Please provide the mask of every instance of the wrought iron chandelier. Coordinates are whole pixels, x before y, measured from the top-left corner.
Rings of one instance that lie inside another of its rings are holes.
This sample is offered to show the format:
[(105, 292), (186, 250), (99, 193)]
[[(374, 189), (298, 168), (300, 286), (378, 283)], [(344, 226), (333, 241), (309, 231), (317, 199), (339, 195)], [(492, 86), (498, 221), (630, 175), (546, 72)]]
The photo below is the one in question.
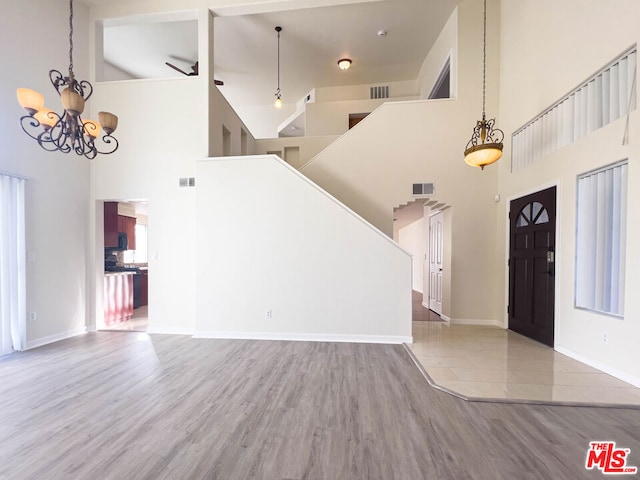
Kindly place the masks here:
[[(68, 77), (56, 70), (50, 70), (49, 75), (50, 81), (60, 96), (64, 111), (61, 115), (45, 107), (43, 95), (31, 89), (21, 88), (17, 89), (17, 96), (20, 104), (29, 113), (19, 119), (22, 129), (44, 149), (48, 151), (72, 152), (90, 159), (95, 158), (97, 154), (111, 154), (118, 148), (118, 140), (111, 134), (117, 129), (118, 117), (110, 112), (98, 112), (98, 122), (81, 117), (86, 102), (93, 93), (93, 86), (86, 80), (76, 81), (73, 69), (73, 0), (69, 0), (69, 7), (69, 62), (70, 60)], [(94, 143), (103, 130), (102, 142), (106, 146), (100, 151)]]
[(471, 166), (479, 167), (483, 170), (485, 166), (493, 163), (500, 159), (502, 154), (504, 134), (502, 130), (495, 128), (495, 119), (486, 120), (485, 110), (486, 96), (486, 53), (487, 19), (487, 0), (484, 0), (484, 26), (483, 49), (483, 87), (482, 110), (482, 120), (478, 121), (473, 131), (471, 138), (467, 144), (464, 154), (466, 163)]
[(275, 30), (277, 33), (277, 89), (275, 95), (276, 98), (274, 104), (276, 108), (282, 108), (282, 103), (280, 85), (280, 33), (283, 29), (279, 26), (275, 26)]

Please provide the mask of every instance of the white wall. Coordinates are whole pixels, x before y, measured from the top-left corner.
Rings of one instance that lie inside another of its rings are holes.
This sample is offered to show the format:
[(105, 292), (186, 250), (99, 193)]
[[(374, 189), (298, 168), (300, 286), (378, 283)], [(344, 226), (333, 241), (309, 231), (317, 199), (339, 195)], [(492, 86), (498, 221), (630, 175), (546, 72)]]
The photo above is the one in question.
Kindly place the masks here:
[(339, 135), (343, 134), (349, 130), (349, 114), (364, 114), (372, 112), (387, 101), (387, 99), (377, 99), (375, 100), (365, 99), (363, 100), (350, 100), (316, 103), (309, 103), (306, 105), (305, 120), (305, 132), (307, 136), (332, 135)]
[(418, 93), (416, 80), (410, 80), (408, 81), (402, 81), (386, 82), (371, 84), (349, 85), (326, 87), (317, 87), (314, 89), (315, 103), (321, 103), (342, 101), (370, 99), (370, 87), (375, 86), (389, 86), (390, 98), (395, 99), (406, 97), (415, 97)]
[[(558, 203), (556, 275), (555, 345), (558, 350), (588, 362), (640, 386), (640, 351), (637, 347), (637, 340), (640, 336), (640, 298), (635, 294), (640, 288), (640, 258), (630, 250), (640, 243), (640, 227), (636, 219), (634, 206), (640, 205), (640, 173), (637, 168), (640, 151), (640, 118), (636, 109), (631, 115), (629, 145), (621, 145), (626, 119), (621, 119), (514, 173), (510, 172), (509, 158), (512, 132), (578, 85), (630, 46), (640, 41), (640, 3), (630, 0), (619, 0), (613, 5), (592, 0), (560, 2), (549, 0), (524, 0), (516, 2), (502, 1), (502, 28), (500, 94), (500, 125), (507, 135), (504, 160), (499, 167), (502, 198), (515, 198), (553, 184), (558, 185)], [(625, 158), (629, 159), (626, 286), (625, 316), (623, 320), (574, 308), (576, 178), (578, 174)], [(498, 239), (501, 249), (507, 250), (507, 204), (500, 209)], [(502, 280), (504, 292), (509, 287), (505, 271)], [(609, 336), (608, 344), (601, 341), (605, 332)]]
[(423, 269), (428, 241), (426, 236), (425, 223), (425, 219), (422, 218), (398, 230), (398, 244), (412, 255), (412, 289), (423, 294)]
[[(247, 152), (254, 151), (253, 137), (215, 86), (207, 82), (213, 59), (211, 44), (213, 23), (209, 9), (199, 9), (198, 25), (200, 76), (170, 79), (105, 82), (96, 85), (96, 108), (109, 104), (111, 111), (120, 115), (120, 124), (116, 135), (120, 141), (120, 149), (113, 155), (96, 159), (92, 164), (92, 197), (96, 203), (91, 221), (95, 226), (92, 239), (94, 264), (90, 268), (97, 270), (101, 269), (102, 225), (99, 215), (101, 202), (107, 200), (148, 200), (149, 302), (149, 330), (157, 332), (191, 333), (195, 325), (195, 204), (195, 188), (179, 188), (179, 177), (195, 177), (195, 159), (223, 153), (222, 131), (223, 126), (231, 133), (230, 154), (241, 154), (241, 131), (247, 132)], [(101, 316), (101, 276), (95, 274), (92, 289), (97, 292), (96, 315)]]
[[(402, 342), (411, 341), (410, 257), (392, 241), (356, 216), (275, 156), (208, 159), (197, 162), (197, 302), (196, 334), (209, 337), (270, 338), (349, 341)], [(273, 318), (267, 318), (266, 310), (271, 310)]]
[[(27, 312), (37, 312), (37, 320), (27, 323), (27, 346), (31, 347), (84, 331), (87, 305), (86, 297), (87, 234), (90, 160), (75, 155), (46, 152), (19, 127), (19, 118), (27, 113), (17, 103), (15, 91), (19, 87), (33, 88), (45, 95), (45, 105), (59, 112), (63, 111), (59, 97), (49, 81), (48, 71), (54, 68), (66, 74), (68, 67), (68, 11), (66, 5), (43, 0), (26, 0), (19, 2), (3, 2), (0, 20), (0, 57), (5, 66), (0, 82), (0, 171), (26, 177), (26, 249), (36, 254), (36, 262), (26, 264)], [(75, 7), (74, 64), (76, 76), (80, 79), (88, 79), (88, 9), (80, 4)]]
[(217, 87), (212, 86), (210, 94), (211, 98), (210, 139), (210, 156), (223, 156), (223, 151), (222, 132), (224, 126), (231, 134), (231, 155), (241, 155), (242, 149), (241, 144), (242, 132), (244, 131), (247, 136), (247, 153), (252, 155), (255, 151), (255, 140), (249, 129), (243, 122), (225, 98), (220, 92)]
[(244, 121), (256, 139), (262, 139), (277, 138), (278, 134), (277, 128), (281, 124), (296, 112), (296, 103), (283, 103), (282, 109), (277, 109), (273, 103), (251, 106), (239, 106), (237, 112)]
[[(190, 332), (194, 329), (195, 309), (194, 279), (195, 275), (194, 231), (195, 221), (195, 188), (179, 188), (179, 177), (195, 177), (195, 159), (206, 157), (209, 148), (208, 131), (207, 86), (203, 76), (158, 81), (144, 80), (98, 84), (96, 90), (97, 105), (109, 102), (113, 111), (120, 114), (120, 124), (116, 133), (120, 143), (118, 151), (111, 155), (96, 158), (92, 163), (92, 196), (99, 210), (102, 200), (148, 200), (149, 304), (149, 330), (163, 332)], [(99, 271), (102, 246), (102, 224), (97, 215), (91, 221), (94, 228), (95, 263), (91, 268)], [(102, 290), (101, 277), (97, 276), (94, 287), (99, 296)], [(97, 302), (97, 315), (101, 305)]]
[(284, 137), (268, 139), (259, 139), (255, 141), (254, 148), (254, 153), (258, 155), (263, 155), (269, 152), (280, 151), (283, 156), (285, 147), (299, 147), (299, 153), (298, 161), (294, 163), (288, 162), (295, 168), (299, 168), (317, 155), (339, 137), (337, 136), (318, 136), (310, 137), (307, 136), (303, 137)]

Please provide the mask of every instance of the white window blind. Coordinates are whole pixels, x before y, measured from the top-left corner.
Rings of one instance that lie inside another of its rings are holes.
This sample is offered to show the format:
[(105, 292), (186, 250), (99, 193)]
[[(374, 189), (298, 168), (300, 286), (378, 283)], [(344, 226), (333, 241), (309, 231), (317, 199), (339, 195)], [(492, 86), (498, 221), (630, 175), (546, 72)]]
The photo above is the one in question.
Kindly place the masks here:
[(636, 107), (635, 79), (637, 50), (635, 46), (603, 69), (515, 132), (512, 136), (512, 172), (517, 170), (576, 141), (580, 138), (625, 115)]
[(26, 280), (25, 249), (25, 180), (12, 176), (0, 174), (0, 355), (10, 353), (14, 350), (24, 350), (26, 346)]
[(577, 307), (620, 316), (624, 314), (625, 253), (626, 249), (627, 183), (627, 160), (596, 171), (587, 173), (578, 177), (577, 194), (576, 265), (576, 283), (575, 302)]

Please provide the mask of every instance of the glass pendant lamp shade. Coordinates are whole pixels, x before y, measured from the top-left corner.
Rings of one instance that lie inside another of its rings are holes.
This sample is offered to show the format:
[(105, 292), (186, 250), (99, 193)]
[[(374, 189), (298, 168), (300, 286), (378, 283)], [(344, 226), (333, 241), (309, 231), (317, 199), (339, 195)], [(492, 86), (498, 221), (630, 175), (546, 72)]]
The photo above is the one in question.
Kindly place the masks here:
[(53, 110), (45, 108), (41, 108), (34, 114), (34, 118), (47, 130), (53, 127), (57, 123), (60, 118)]
[(465, 157), (465, 161), (468, 165), (484, 169), (484, 166), (494, 163), (501, 158), (503, 146), (502, 142), (503, 138), (503, 132), (498, 129), (494, 129), (495, 118), (487, 121), (483, 113), (482, 121), (478, 121), (474, 130), (471, 138), (467, 145), (464, 153)]
[(74, 91), (69, 88), (64, 89), (60, 95), (61, 99), (61, 103), (66, 111), (73, 115), (80, 115), (84, 110), (85, 105), (85, 101), (83, 97)]
[(98, 137), (101, 129), (100, 125), (96, 122), (86, 119), (82, 119), (83, 126), (84, 128), (85, 134), (94, 139)]
[(502, 145), (500, 144), (491, 143), (491, 144), (480, 145), (466, 151), (465, 154), (465, 161), (469, 166), (484, 168), (484, 166), (492, 164), (501, 158), (502, 154)]
[(38, 92), (31, 89), (25, 88), (17, 88), (17, 96), (19, 104), (24, 108), (32, 115), (44, 107), (44, 99), (43, 95)]
[(116, 130), (118, 123), (118, 117), (114, 114), (107, 112), (102, 111), (98, 113), (99, 123), (107, 134), (110, 135)]

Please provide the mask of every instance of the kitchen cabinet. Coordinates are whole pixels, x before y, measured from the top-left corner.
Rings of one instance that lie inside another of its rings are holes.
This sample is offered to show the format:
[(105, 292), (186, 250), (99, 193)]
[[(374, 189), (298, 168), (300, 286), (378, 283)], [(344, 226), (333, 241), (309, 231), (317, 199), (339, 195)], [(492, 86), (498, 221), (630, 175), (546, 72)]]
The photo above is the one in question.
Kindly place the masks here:
[(148, 273), (146, 270), (142, 270), (135, 274), (133, 281), (134, 309), (148, 304)]
[(118, 219), (118, 202), (104, 202), (104, 247), (118, 247), (118, 234), (119, 230)]
[(118, 231), (123, 232), (127, 234), (128, 244), (128, 250), (136, 250), (135, 233), (136, 218), (120, 215), (119, 214), (117, 218), (118, 226)]
[(104, 319), (106, 327), (125, 321), (130, 320), (133, 314), (133, 278), (134, 274), (130, 272), (119, 272), (115, 273), (106, 273), (104, 279), (104, 290), (103, 294), (104, 310)]
[(141, 274), (142, 278), (141, 285), (141, 305), (147, 305), (148, 303), (148, 272), (144, 270)]

